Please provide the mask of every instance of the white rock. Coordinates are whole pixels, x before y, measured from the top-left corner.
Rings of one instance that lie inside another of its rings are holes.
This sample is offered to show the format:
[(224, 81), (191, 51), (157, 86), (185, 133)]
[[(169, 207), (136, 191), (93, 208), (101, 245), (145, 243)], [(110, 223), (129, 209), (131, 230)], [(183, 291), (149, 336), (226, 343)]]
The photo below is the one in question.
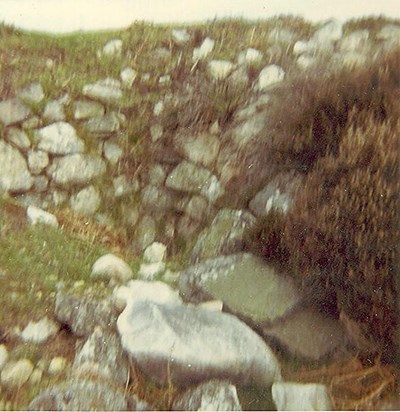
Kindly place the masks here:
[(44, 109), (43, 116), (43, 118), (49, 122), (54, 122), (61, 121), (65, 120), (65, 115), (63, 106), (59, 101), (53, 100), (47, 103)]
[(2, 370), (4, 366), (7, 362), (9, 355), (8, 356), (8, 351), (5, 345), (3, 344), (1, 345), (0, 346), (0, 371)]
[(67, 122), (57, 122), (36, 131), (34, 135), (37, 140), (39, 141), (38, 146), (39, 149), (53, 154), (65, 155), (66, 154), (80, 153), (84, 151), (84, 141), (78, 137), (75, 128)]
[(272, 396), (278, 411), (323, 411), (332, 410), (332, 406), (326, 386), (321, 384), (305, 384), (285, 382), (277, 382), (272, 385)]
[(338, 40), (342, 37), (343, 33), (343, 23), (335, 19), (332, 19), (325, 24), (314, 34), (312, 39), (319, 44), (333, 42)]
[(82, 154), (73, 154), (54, 159), (52, 164), (47, 171), (48, 176), (53, 179), (54, 183), (61, 186), (68, 186), (74, 184), (87, 184), (93, 179), (104, 174), (106, 171), (106, 164), (99, 156)]
[(108, 141), (107, 140), (104, 144), (103, 149), (104, 156), (108, 161), (111, 165), (116, 165), (121, 158), (123, 154), (123, 151), (119, 145), (115, 143)]
[(108, 254), (101, 257), (94, 263), (92, 267), (91, 276), (94, 277), (116, 280), (120, 282), (126, 282), (133, 277), (133, 273), (129, 265), (120, 258), (112, 254)]
[(102, 51), (103, 55), (110, 57), (120, 56), (122, 52), (122, 44), (123, 44), (122, 40), (118, 39), (115, 39), (108, 41), (104, 46)]
[(27, 106), (17, 99), (9, 99), (11, 100), (0, 101), (0, 122), (7, 126), (21, 122), (29, 116), (31, 112)]
[(113, 179), (114, 195), (115, 197), (119, 197), (133, 192), (137, 192), (139, 189), (139, 185), (137, 181), (136, 180), (132, 183), (129, 182), (127, 177), (125, 176), (127, 175), (120, 175)]
[(150, 129), (150, 133), (152, 140), (152, 142), (155, 142), (161, 138), (163, 134), (163, 129), (161, 125), (159, 124), (154, 124), (156, 125), (152, 125)]
[(305, 54), (300, 56), (299, 56), (296, 63), (302, 69), (307, 69), (314, 65), (316, 63), (316, 59), (313, 57)]
[(121, 88), (120, 90), (121, 85), (119, 81), (115, 79), (111, 79), (107, 78), (99, 81), (93, 84), (84, 85), (82, 91), (84, 95), (96, 100), (106, 103), (114, 103), (121, 99), (123, 94)]
[(282, 81), (285, 77), (285, 73), (283, 69), (279, 66), (272, 64), (274, 65), (269, 65), (263, 68), (259, 75), (257, 85), (257, 89), (261, 91), (265, 90), (269, 87)]
[(88, 119), (94, 117), (100, 117), (104, 115), (105, 109), (101, 103), (92, 101), (79, 100), (79, 101), (74, 102), (73, 106), (74, 118), (75, 120)]
[(215, 43), (215, 41), (207, 37), (203, 42), (199, 48), (195, 48), (193, 51), (193, 61), (201, 60), (206, 58), (212, 51), (214, 47)]
[(18, 388), (24, 385), (28, 380), (34, 368), (32, 362), (28, 359), (20, 359), (16, 361), (11, 361), (6, 364), (1, 373), (0, 381), (2, 385), (8, 388)]
[(208, 71), (211, 77), (216, 80), (222, 80), (226, 78), (233, 70), (234, 69), (234, 65), (232, 62), (223, 60), (213, 60), (208, 63)]
[(139, 270), (138, 275), (139, 278), (145, 280), (152, 280), (163, 273), (164, 273), (166, 266), (164, 262), (158, 262), (156, 263), (142, 263)]
[(11, 127), (6, 130), (6, 135), (9, 142), (14, 144), (16, 146), (21, 149), (28, 149), (31, 145), (31, 143), (25, 131), (15, 127)]
[(153, 114), (156, 116), (159, 116), (162, 112), (164, 109), (164, 105), (163, 101), (160, 101), (156, 103), (153, 110)]
[(17, 93), (18, 97), (30, 104), (35, 104), (39, 103), (44, 99), (45, 95), (42, 87), (40, 83), (36, 82), (35, 82), (28, 85), (22, 89)]
[(94, 215), (99, 208), (101, 203), (100, 191), (91, 185), (82, 189), (77, 193), (71, 197), (70, 202), (71, 208), (74, 212), (85, 216), (89, 216)]
[(25, 329), (21, 332), (20, 337), (24, 342), (41, 343), (45, 342), (48, 338), (54, 335), (58, 332), (60, 328), (59, 324), (45, 317), (37, 322), (29, 322)]
[(377, 39), (382, 40), (396, 40), (400, 39), (400, 25), (394, 24), (390, 24), (385, 26), (377, 33)]
[(39, 369), (34, 369), (31, 375), (30, 374), (29, 383), (32, 385), (36, 385), (40, 383), (42, 379), (43, 375), (43, 371)]
[(57, 219), (54, 215), (43, 210), (35, 206), (29, 206), (27, 209), (27, 216), (29, 220), (32, 225), (39, 224), (43, 224), (55, 227), (57, 228), (58, 227), (58, 223)]
[(351, 33), (343, 38), (340, 43), (340, 51), (345, 52), (352, 52), (359, 51), (361, 47), (365, 47), (369, 38), (369, 30), (358, 30)]
[(144, 256), (144, 260), (148, 263), (155, 263), (162, 262), (165, 260), (167, 247), (163, 244), (159, 242), (153, 242), (152, 244), (145, 249)]
[(34, 186), (33, 184), (34, 191), (42, 193), (47, 191), (48, 185), (49, 185), (49, 181), (47, 177), (42, 175), (40, 176), (35, 176), (33, 177), (34, 181)]
[(122, 286), (113, 290), (113, 299), (114, 305), (122, 311), (126, 306), (128, 302), (153, 301), (151, 302), (162, 303), (181, 304), (182, 302), (178, 291), (173, 289), (165, 283), (160, 281), (130, 280), (126, 286)]
[(220, 300), (212, 300), (210, 301), (206, 301), (199, 304), (199, 308), (200, 307), (207, 310), (219, 312), (222, 312), (223, 308), (223, 302)]
[(248, 64), (257, 63), (261, 61), (263, 57), (263, 53), (256, 49), (252, 48), (249, 48), (245, 51), (240, 53), (238, 57), (238, 63), (241, 64)]
[(33, 184), (33, 178), (29, 172), (27, 164), (24, 158), (18, 150), (1, 140), (0, 141), (0, 163), (1, 167), (0, 180), (0, 190), (14, 192), (24, 192), (30, 189)]
[(187, 31), (186, 29), (173, 29), (172, 32), (172, 37), (174, 42), (179, 45), (182, 45), (186, 43), (190, 40), (190, 35)]
[(67, 360), (63, 357), (54, 357), (51, 361), (48, 368), (48, 373), (51, 375), (56, 375), (62, 373), (66, 368), (67, 364)]
[(29, 151), (28, 154), (28, 165), (29, 169), (32, 174), (37, 175), (43, 172), (44, 169), (48, 166), (49, 162), (49, 157), (47, 152), (42, 151), (38, 150), (40, 151)]
[(137, 77), (138, 73), (132, 68), (130, 67), (126, 67), (120, 72), (120, 76), (123, 86), (127, 88), (131, 88), (133, 84), (133, 83)]

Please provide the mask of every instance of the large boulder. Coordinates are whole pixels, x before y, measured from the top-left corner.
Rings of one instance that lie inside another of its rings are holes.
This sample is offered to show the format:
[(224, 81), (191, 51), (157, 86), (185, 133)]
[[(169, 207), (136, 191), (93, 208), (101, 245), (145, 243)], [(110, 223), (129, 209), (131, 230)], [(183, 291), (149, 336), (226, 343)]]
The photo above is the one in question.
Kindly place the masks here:
[(72, 154), (60, 158), (56, 158), (48, 169), (47, 173), (50, 178), (52, 178), (55, 184), (61, 186), (67, 186), (78, 184), (83, 185), (89, 183), (91, 180), (104, 174), (106, 170), (106, 164), (99, 156), (82, 154)]
[(162, 384), (170, 382), (176, 385), (185, 386), (212, 379), (226, 379), (233, 383), (245, 385), (252, 384), (269, 387), (273, 382), (281, 380), (280, 365), (270, 349), (259, 336), (238, 319), (231, 315), (183, 305), (161, 304), (146, 301), (138, 302), (133, 301), (129, 303), (118, 319), (117, 325), (123, 347), (141, 369), (153, 379)]
[(8, 192), (26, 192), (33, 186), (33, 179), (28, 169), (27, 163), (19, 151), (2, 140), (0, 140), (0, 163), (1, 167), (0, 180), (0, 191), (2, 190)]
[(227, 308), (234, 313), (259, 325), (268, 324), (282, 317), (298, 305), (302, 298), (296, 286), (291, 279), (276, 272), (273, 268), (266, 264), (259, 258), (247, 253), (242, 253), (234, 255), (210, 259), (192, 267), (181, 273), (179, 284), (180, 292), (185, 301), (196, 302), (214, 299), (222, 300)]
[(244, 249), (244, 233), (246, 229), (256, 222), (253, 215), (247, 211), (230, 209), (221, 209), (215, 217), (211, 225), (202, 232), (195, 245), (192, 252), (190, 262), (193, 264), (214, 257), (222, 255), (227, 255), (240, 252)]
[(202, 384), (194, 388), (187, 391), (182, 395), (175, 399), (172, 406), (172, 410), (177, 411), (241, 411), (242, 409), (237, 394), (236, 387), (228, 382), (214, 380)]

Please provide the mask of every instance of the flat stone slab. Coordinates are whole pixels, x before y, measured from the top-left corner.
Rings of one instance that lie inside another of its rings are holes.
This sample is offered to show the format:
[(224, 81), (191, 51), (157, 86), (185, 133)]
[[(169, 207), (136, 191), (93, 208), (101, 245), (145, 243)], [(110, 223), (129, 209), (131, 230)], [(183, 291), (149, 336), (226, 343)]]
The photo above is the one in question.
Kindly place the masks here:
[(295, 311), (286, 319), (279, 322), (272, 326), (263, 328), (263, 333), (265, 337), (271, 337), (275, 339), (292, 355), (306, 360), (317, 361), (327, 357), (340, 347), (344, 347), (346, 343), (345, 333), (339, 321), (328, 317), (312, 309), (300, 309)]
[(257, 324), (269, 324), (284, 316), (301, 301), (302, 297), (291, 278), (277, 273), (273, 268), (266, 264), (259, 258), (247, 253), (241, 253), (234, 255), (210, 259), (191, 267), (181, 274), (179, 285), (180, 292), (185, 300), (197, 302), (213, 299), (222, 300), (227, 307), (236, 314)]

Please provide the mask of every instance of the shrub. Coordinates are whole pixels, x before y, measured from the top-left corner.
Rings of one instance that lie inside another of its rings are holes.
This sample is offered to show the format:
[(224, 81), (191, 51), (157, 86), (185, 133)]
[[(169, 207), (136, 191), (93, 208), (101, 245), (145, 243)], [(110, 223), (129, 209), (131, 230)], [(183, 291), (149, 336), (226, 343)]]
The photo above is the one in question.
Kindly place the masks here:
[[(353, 73), (344, 72), (328, 77), (295, 80), (296, 88), (290, 96), (281, 96), (276, 102), (272, 118), (275, 123), (275, 131), (281, 133), (269, 147), (281, 155), (277, 162), (292, 165), (298, 163), (305, 168), (304, 184), (298, 189), (293, 207), (285, 217), (271, 215), (265, 222), (260, 222), (249, 238), (260, 243), (255, 249), (270, 261), (278, 260), (288, 271), (298, 277), (306, 289), (320, 301), (320, 307), (341, 319), (354, 346), (363, 354), (379, 353), (385, 361), (393, 361), (396, 349), (395, 336), (397, 324), (396, 304), (399, 272), (400, 218), (400, 164), (399, 160), (400, 140), (399, 112), (400, 74), (396, 63), (400, 55), (398, 49), (370, 67)], [(287, 123), (278, 112), (278, 100), (282, 102), (281, 111), (289, 116)]]

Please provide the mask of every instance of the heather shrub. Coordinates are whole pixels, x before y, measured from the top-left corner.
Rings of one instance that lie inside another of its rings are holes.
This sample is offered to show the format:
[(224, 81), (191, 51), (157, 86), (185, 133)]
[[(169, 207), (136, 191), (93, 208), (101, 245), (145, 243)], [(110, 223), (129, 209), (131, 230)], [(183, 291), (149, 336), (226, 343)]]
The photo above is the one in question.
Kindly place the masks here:
[[(298, 189), (293, 206), (286, 216), (274, 213), (255, 227), (248, 238), (254, 249), (269, 261), (277, 263), (298, 279), (309, 296), (317, 302), (319, 308), (341, 319), (351, 342), (358, 351), (369, 356), (379, 354), (385, 361), (392, 361), (398, 349), (396, 342), (397, 314), (396, 306), (399, 270), (400, 186), (399, 171), (400, 132), (399, 117), (400, 73), (398, 69), (399, 53), (398, 49), (370, 67), (352, 72), (343, 71), (330, 77), (297, 79), (291, 95), (277, 95), (271, 117), (275, 126), (272, 133), (273, 140), (264, 146), (278, 155), (277, 162), (288, 167), (300, 166), (305, 174), (303, 184)], [(288, 117), (286, 123), (278, 112), (278, 101), (282, 103), (281, 110)]]

